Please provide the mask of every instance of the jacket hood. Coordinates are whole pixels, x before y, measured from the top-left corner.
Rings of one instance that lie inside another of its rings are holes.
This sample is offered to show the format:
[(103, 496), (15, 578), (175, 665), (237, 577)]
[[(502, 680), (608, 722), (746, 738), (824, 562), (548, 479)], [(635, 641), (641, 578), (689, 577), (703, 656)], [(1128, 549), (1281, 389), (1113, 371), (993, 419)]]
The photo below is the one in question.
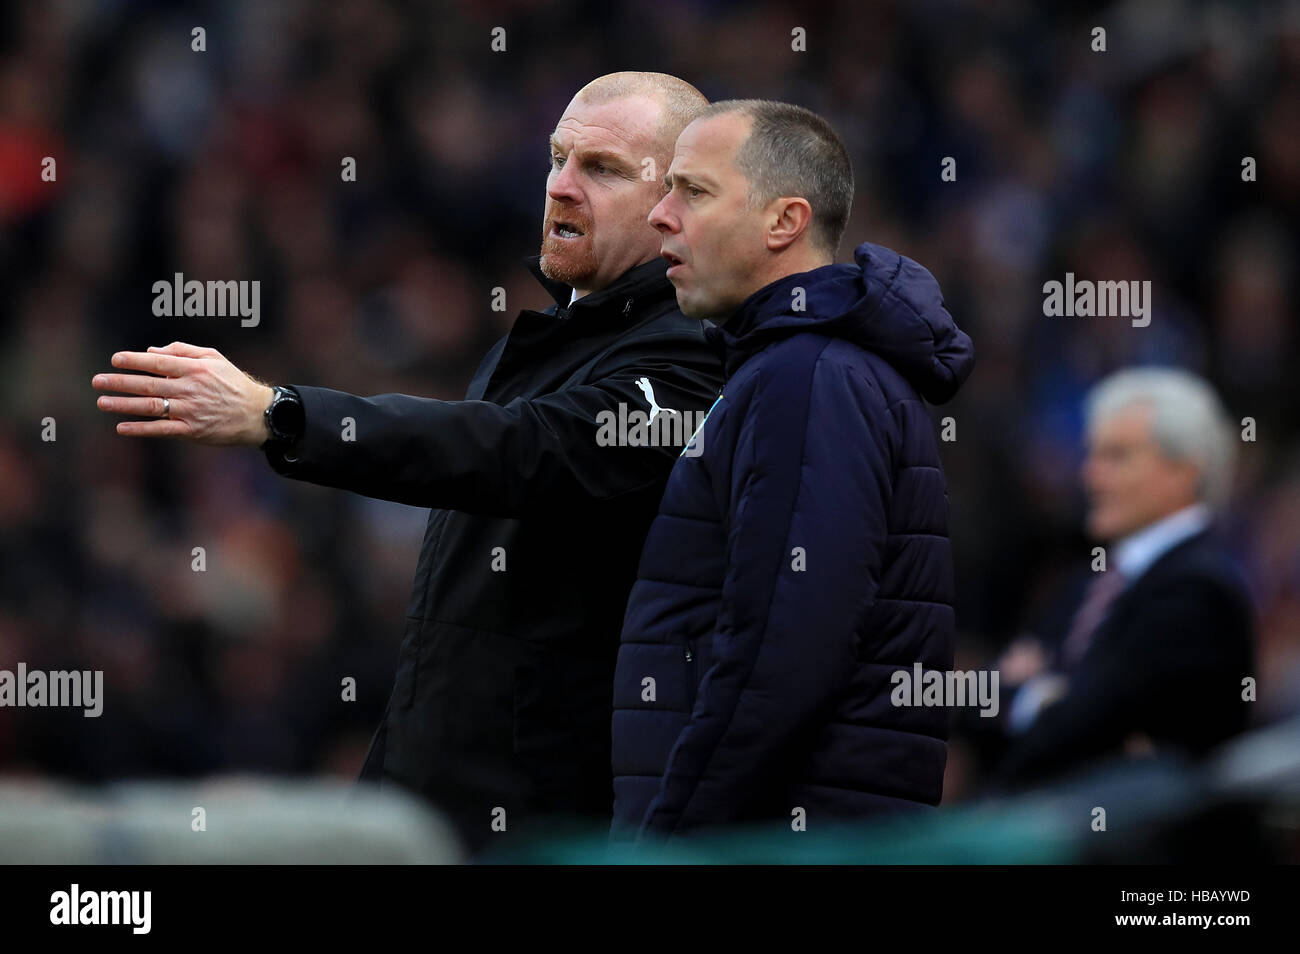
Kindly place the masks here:
[[(846, 339), (885, 358), (932, 405), (950, 401), (972, 370), (975, 355), (971, 338), (959, 329), (945, 307), (937, 281), (922, 265), (883, 246), (863, 242), (854, 251), (855, 264), (830, 265), (783, 277), (752, 294), (710, 337), (723, 343), (728, 377), (751, 356), (775, 340), (807, 332)], [(799, 303), (796, 288), (803, 288), (802, 310), (794, 310)]]

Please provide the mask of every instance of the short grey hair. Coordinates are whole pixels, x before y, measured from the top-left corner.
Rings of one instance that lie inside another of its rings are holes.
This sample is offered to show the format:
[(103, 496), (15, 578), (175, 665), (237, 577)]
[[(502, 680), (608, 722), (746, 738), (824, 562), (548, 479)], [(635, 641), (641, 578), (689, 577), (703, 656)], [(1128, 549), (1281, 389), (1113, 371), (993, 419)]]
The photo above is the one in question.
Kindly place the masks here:
[(1095, 385), (1085, 399), (1085, 411), (1089, 429), (1097, 422), (1133, 405), (1144, 405), (1151, 408), (1151, 437), (1167, 459), (1192, 461), (1200, 468), (1199, 498), (1215, 509), (1222, 508), (1230, 498), (1237, 449), (1235, 428), (1217, 394), (1207, 382), (1193, 374), (1179, 369), (1150, 367), (1126, 369), (1113, 373)]
[(750, 206), (755, 209), (783, 196), (806, 198), (814, 216), (810, 232), (814, 243), (834, 259), (849, 219), (855, 190), (850, 157), (842, 139), (827, 120), (810, 110), (791, 104), (769, 100), (745, 99), (719, 101), (702, 110), (699, 120), (736, 112), (752, 120), (751, 132), (737, 154), (736, 165), (750, 183)]

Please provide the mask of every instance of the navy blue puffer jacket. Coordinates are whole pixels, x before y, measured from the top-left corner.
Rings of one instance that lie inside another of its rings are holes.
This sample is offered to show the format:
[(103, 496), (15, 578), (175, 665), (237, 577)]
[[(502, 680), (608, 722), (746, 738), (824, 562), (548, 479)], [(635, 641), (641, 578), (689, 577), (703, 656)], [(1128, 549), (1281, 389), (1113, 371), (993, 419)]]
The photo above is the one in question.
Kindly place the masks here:
[(856, 265), (831, 265), (778, 280), (755, 293), (713, 334), (725, 350), (727, 382), (688, 452), (678, 459), (646, 542), (624, 623), (613, 690), (614, 837), (665, 834), (736, 821), (806, 817), (807, 824), (934, 807), (941, 799), (949, 710), (891, 706), (891, 675), (899, 669), (952, 667), (954, 622), (947, 491), (933, 424), (923, 401), (942, 404), (953, 396), (973, 366), (973, 346), (944, 308), (939, 286), (924, 267), (881, 246), (864, 244), (855, 250)]

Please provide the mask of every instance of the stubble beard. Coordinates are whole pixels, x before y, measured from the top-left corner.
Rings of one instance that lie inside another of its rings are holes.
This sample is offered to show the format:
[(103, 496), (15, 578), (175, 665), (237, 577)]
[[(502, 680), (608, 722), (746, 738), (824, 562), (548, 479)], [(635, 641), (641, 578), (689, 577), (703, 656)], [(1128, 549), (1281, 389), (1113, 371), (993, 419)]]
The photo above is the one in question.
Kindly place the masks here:
[(557, 240), (550, 235), (551, 222), (547, 221), (544, 225), (541, 247), (541, 270), (548, 278), (576, 287), (596, 274), (597, 261), (590, 232), (585, 232), (578, 240)]

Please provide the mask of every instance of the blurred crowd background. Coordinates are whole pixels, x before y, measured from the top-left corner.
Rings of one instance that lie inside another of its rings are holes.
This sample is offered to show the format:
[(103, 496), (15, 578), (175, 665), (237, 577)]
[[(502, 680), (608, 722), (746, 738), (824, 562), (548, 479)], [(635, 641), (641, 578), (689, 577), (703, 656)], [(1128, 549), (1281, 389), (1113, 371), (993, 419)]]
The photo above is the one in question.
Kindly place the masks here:
[[(1300, 190), (1300, 6), (1148, 0), (1105, 4), (935, 0), (890, 3), (514, 2), (22, 0), (4, 4), (0, 88), (0, 667), (104, 669), (106, 711), (0, 709), (0, 774), (89, 780), (234, 772), (354, 776), (387, 698), (426, 512), (277, 478), (259, 452), (120, 438), (89, 384), (115, 351), (183, 341), (216, 347), (247, 371), (269, 381), (455, 399), (519, 309), (550, 303), (521, 262), (539, 248), (549, 132), (575, 91), (598, 74), (629, 68), (679, 74), (712, 99), (767, 96), (824, 113), (850, 143), (859, 188), (843, 254), (864, 239), (898, 248), (937, 275), (952, 313), (977, 344), (977, 370), (952, 406), (958, 440), (945, 446), (959, 597), (957, 669), (987, 665), (1088, 555), (1079, 485), (1083, 393), (1106, 372), (1135, 363), (1178, 364), (1210, 378), (1235, 419), (1254, 418), (1258, 440), (1243, 444), (1229, 528), (1260, 612), (1258, 724), (1300, 711), (1300, 402), (1296, 272)], [(263, 319), (252, 329), (231, 318), (155, 318), (151, 285), (180, 271), (188, 279), (260, 279)], [(1075, 276), (1153, 282), (1153, 320), (1044, 317), (1042, 284)], [(977, 790), (983, 765), (958, 735), (952, 747), (945, 804)], [(342, 157), (356, 159), (357, 182), (340, 181)], [(41, 181), (42, 157), (57, 158), (57, 181)], [(490, 310), (494, 287), (507, 289), (508, 312)], [(193, 27), (206, 28), (206, 53), (190, 50)], [(357, 679), (356, 702), (341, 701), (341, 679)], [(1093, 52), (1092, 27), (1106, 27), (1106, 52)], [(1242, 158), (1257, 160), (1257, 182), (1242, 181)], [(940, 181), (945, 156), (956, 159), (956, 182)], [(791, 50), (793, 28), (806, 29), (807, 52)], [(506, 28), (506, 51), (489, 48), (495, 26)], [(41, 440), (44, 418), (55, 419), (57, 440)], [(190, 569), (201, 545), (207, 571)]]

